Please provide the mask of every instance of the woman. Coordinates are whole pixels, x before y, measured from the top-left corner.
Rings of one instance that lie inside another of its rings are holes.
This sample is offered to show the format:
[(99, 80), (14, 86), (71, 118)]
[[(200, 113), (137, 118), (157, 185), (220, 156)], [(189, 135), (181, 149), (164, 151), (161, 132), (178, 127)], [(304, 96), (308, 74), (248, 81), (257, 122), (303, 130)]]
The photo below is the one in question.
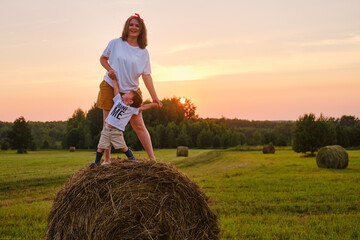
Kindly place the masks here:
[[(147, 44), (147, 31), (143, 19), (137, 14), (126, 19), (121, 38), (111, 40), (100, 58), (100, 63), (107, 71), (101, 84), (97, 102), (97, 107), (103, 110), (103, 115), (104, 123), (113, 104), (113, 96), (112, 79), (117, 79), (119, 86), (120, 92), (124, 93), (131, 90), (141, 92), (139, 88), (139, 77), (141, 76), (152, 98), (152, 102), (157, 103), (158, 108), (162, 107), (162, 104), (158, 98), (152, 81), (149, 55), (146, 48)], [(131, 125), (147, 153), (150, 160), (156, 161), (153, 151), (150, 135), (145, 126), (141, 113), (132, 117), (130, 121)], [(105, 152), (104, 162), (110, 162), (110, 149)]]

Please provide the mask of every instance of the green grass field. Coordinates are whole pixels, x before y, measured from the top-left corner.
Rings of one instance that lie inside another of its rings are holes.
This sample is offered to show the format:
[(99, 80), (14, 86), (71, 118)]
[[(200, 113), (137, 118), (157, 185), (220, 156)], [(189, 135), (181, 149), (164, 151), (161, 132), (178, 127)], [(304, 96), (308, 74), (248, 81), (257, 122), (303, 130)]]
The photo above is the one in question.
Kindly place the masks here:
[[(349, 167), (343, 170), (318, 169), (314, 157), (305, 157), (290, 150), (282, 149), (271, 155), (265, 155), (260, 151), (194, 150), (190, 150), (189, 157), (175, 157), (176, 150), (159, 150), (154, 153), (159, 161), (173, 163), (184, 173), (198, 184), (210, 198), (213, 211), (217, 213), (222, 231), (221, 239), (360, 239), (360, 151), (348, 151), (350, 158)], [(95, 154), (89, 151), (79, 151), (72, 153), (65, 151), (42, 151), (17, 154), (13, 151), (0, 151), (0, 239), (43, 239), (46, 229), (47, 217), (56, 193), (70, 176), (83, 166), (93, 161)], [(135, 152), (136, 158), (145, 157), (145, 152)], [(112, 156), (123, 156), (118, 153)]]

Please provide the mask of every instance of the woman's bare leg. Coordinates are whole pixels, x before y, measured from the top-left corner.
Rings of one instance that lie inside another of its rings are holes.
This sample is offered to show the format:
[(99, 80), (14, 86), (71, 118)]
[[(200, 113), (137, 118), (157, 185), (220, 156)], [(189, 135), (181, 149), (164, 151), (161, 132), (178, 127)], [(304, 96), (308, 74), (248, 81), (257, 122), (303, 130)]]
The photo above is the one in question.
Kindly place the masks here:
[(147, 130), (142, 117), (142, 113), (141, 113), (137, 115), (133, 115), (130, 121), (132, 127), (136, 133), (145, 150), (147, 153), (150, 160), (156, 161), (156, 159), (153, 150), (150, 134), (149, 134), (148, 130)]

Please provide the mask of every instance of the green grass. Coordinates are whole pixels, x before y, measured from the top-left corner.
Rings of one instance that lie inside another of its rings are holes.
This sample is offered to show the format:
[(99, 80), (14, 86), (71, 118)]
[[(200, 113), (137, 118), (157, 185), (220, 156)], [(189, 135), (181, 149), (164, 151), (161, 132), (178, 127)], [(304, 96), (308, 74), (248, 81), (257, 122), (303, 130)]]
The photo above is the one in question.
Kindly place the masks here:
[[(360, 239), (360, 150), (348, 151), (350, 158), (349, 167), (343, 170), (318, 169), (314, 157), (305, 157), (288, 149), (281, 149), (274, 154), (264, 155), (261, 151), (211, 150), (190, 150), (189, 157), (175, 157), (175, 149), (155, 151), (158, 161), (171, 162), (198, 184), (210, 198), (212, 209), (217, 213), (222, 231), (222, 239)], [(93, 161), (95, 154), (90, 151), (79, 151), (72, 153), (65, 151), (42, 151), (17, 154), (13, 151), (0, 151), (0, 239), (43, 239), (46, 229), (47, 217), (56, 193), (69, 177), (81, 167)], [(146, 156), (144, 152), (135, 152), (135, 157), (142, 158)], [(122, 156), (120, 153), (113, 156)]]

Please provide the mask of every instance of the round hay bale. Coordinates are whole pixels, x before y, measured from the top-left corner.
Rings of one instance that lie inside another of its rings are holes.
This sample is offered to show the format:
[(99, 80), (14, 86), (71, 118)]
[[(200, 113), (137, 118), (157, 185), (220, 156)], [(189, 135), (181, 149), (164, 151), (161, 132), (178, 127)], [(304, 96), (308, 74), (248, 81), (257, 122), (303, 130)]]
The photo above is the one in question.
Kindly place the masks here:
[(188, 155), (188, 147), (184, 146), (178, 146), (177, 149), (176, 156), (182, 156), (187, 157)]
[(81, 169), (70, 178), (67, 183), (62, 186), (55, 199), (48, 220), (48, 227), (45, 239), (130, 239), (218, 239), (220, 230), (217, 221), (217, 217), (208, 206), (208, 198), (198, 186), (174, 167), (168, 164), (143, 160), (134, 161), (122, 160), (115, 160), (112, 164), (98, 166), (91, 170), (88, 166)]
[(75, 152), (76, 149), (75, 146), (71, 146), (69, 149), (70, 152)]
[(349, 160), (348, 154), (344, 148), (338, 145), (333, 145), (331, 146), (327, 146), (320, 149), (317, 154), (316, 159), (317, 164), (319, 168), (343, 169), (347, 168)]
[(273, 154), (275, 153), (275, 149), (274, 146), (270, 145), (267, 145), (263, 147), (263, 154)]

